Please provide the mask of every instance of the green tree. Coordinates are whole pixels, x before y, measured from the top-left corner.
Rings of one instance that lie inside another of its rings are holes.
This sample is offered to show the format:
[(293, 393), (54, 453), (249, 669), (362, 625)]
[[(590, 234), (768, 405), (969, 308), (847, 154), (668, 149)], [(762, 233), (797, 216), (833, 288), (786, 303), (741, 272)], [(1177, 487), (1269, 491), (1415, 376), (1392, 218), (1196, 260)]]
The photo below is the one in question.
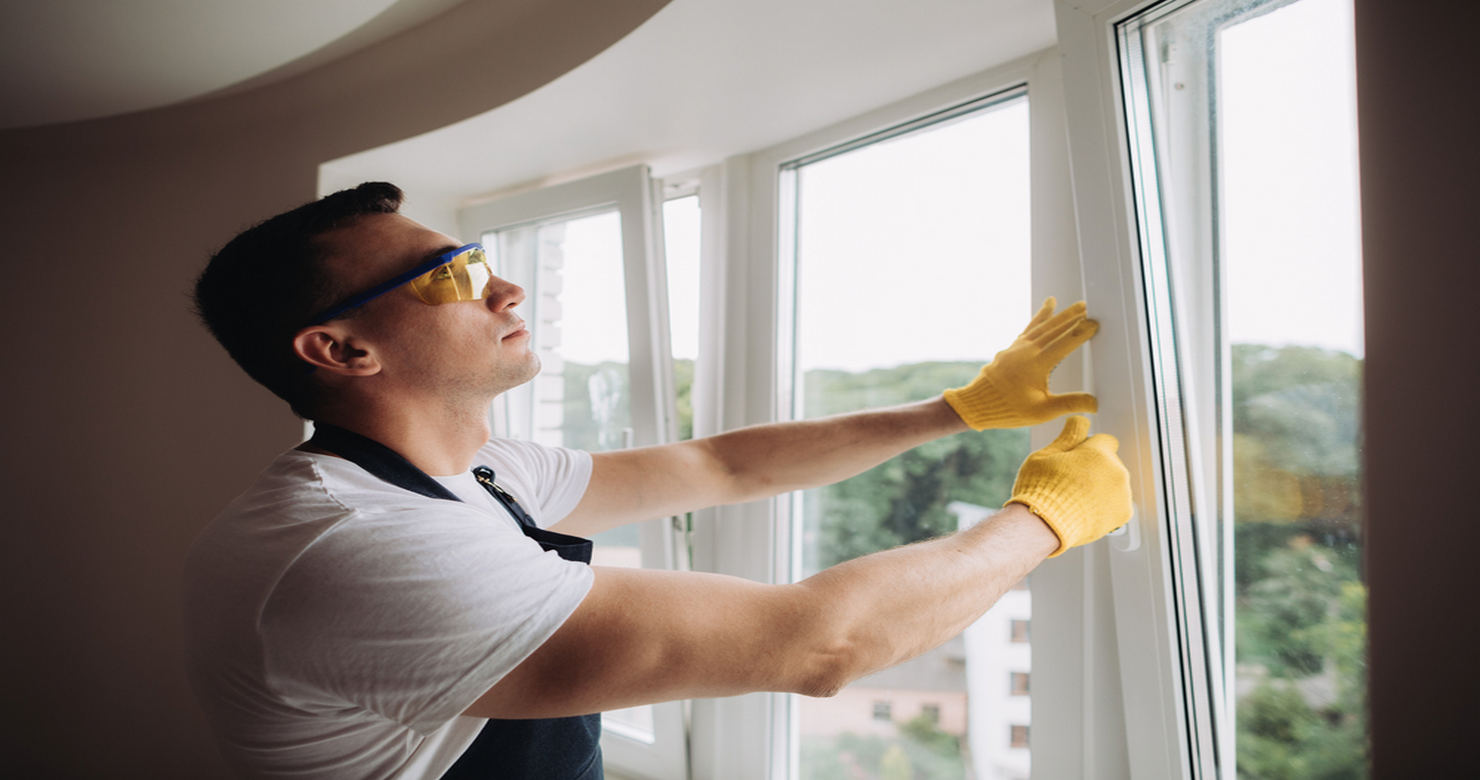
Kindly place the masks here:
[(879, 777), (883, 780), (913, 780), (915, 775), (912, 764), (908, 756), (900, 745), (894, 744), (888, 748), (881, 759)]
[(1234, 505), (1237, 523), (1264, 522), (1295, 524), (1343, 540), (1354, 539), (1359, 530), (1360, 400), (1361, 361), (1346, 353), (1307, 347), (1275, 347), (1241, 344), (1232, 347), (1232, 410), (1235, 481)]
[(891, 737), (845, 733), (833, 737), (813, 736), (803, 738), (800, 753), (801, 775), (809, 780), (855, 780), (860, 777), (880, 779), (898, 777), (925, 780), (965, 780), (967, 773), (959, 738), (940, 730), (934, 721), (923, 714), (896, 726), (896, 734)]
[(685, 440), (693, 438), (693, 414), (692, 391), (695, 368), (694, 360), (678, 359), (673, 362), (674, 372), (678, 431), (677, 440)]
[(1312, 348), (1235, 345), (1232, 350), (1236, 643), (1241, 678), (1254, 677), (1254, 687), (1237, 705), (1238, 775), (1247, 778), (1356, 778), (1366, 776), (1365, 705), (1365, 589), (1360, 580), (1360, 359), (1344, 353)]
[[(956, 529), (956, 520), (946, 507), (955, 500), (997, 508), (1009, 497), (1017, 467), (1029, 452), (1028, 431), (1022, 429), (964, 433), (922, 445), (852, 479), (803, 494), (803, 509), (807, 532), (803, 564), (805, 571), (815, 571), (858, 556), (950, 533)], [(804, 378), (806, 416), (812, 417), (918, 400), (938, 395), (944, 388), (968, 382), (980, 368), (980, 364), (931, 362), (853, 373), (831, 370), (810, 371)]]

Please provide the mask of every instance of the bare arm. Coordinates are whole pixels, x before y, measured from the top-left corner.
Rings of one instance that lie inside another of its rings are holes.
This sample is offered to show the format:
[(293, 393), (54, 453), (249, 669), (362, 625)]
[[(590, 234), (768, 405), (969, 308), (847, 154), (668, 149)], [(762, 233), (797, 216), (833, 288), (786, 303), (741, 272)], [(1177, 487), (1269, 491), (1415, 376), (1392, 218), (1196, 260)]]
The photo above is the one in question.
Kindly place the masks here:
[(1022, 426), (1043, 422), (1067, 413), (1095, 410), (1096, 400), (1086, 393), (1051, 394), (1048, 379), (1053, 367), (1096, 332), (1098, 324), (1088, 319), (1083, 301), (1054, 314), (1055, 300), (1049, 297), (1018, 338), (992, 360), (971, 383), (929, 401), (814, 420), (755, 426), (695, 441), (595, 455), (592, 478), (581, 504), (554, 528), (575, 535), (590, 535), (619, 525), (715, 505), (741, 502), (840, 481), (925, 442), (963, 430)]
[(948, 537), (873, 554), (839, 565), (794, 585), (765, 585), (720, 575), (598, 568), (591, 592), (554, 636), (469, 708), (468, 715), (504, 718), (559, 717), (684, 698), (723, 696), (755, 691), (786, 691), (829, 696), (853, 679), (923, 653), (961, 631), (1059, 545), (1056, 535), (1025, 507), (1012, 504), (989, 521)]
[(667, 445), (595, 454), (590, 485), (576, 510), (553, 527), (560, 532), (586, 536), (626, 523), (680, 513), (703, 507), (761, 499), (789, 491), (833, 483), (851, 477), (925, 442), (969, 429), (941, 397), (929, 401), (811, 420), (753, 426), (707, 438)]

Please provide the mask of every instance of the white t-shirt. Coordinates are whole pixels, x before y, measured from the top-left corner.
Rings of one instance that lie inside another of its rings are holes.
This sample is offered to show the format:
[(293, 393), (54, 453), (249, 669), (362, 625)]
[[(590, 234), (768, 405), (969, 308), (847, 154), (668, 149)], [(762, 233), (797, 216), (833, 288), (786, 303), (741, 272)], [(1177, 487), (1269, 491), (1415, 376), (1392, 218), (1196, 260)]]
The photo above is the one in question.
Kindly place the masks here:
[[(387, 483), (342, 458), (292, 450), (280, 456), (200, 534), (187, 559), (185, 620), (191, 679), (228, 761), (245, 775), (261, 777), (408, 778), (438, 777), (457, 759), (486, 721), (459, 714), (550, 637), (586, 596), (593, 578), (588, 566), (559, 558), (522, 534), (516, 521), (467, 475), (441, 479), (470, 504), (427, 498)], [(481, 449), (473, 464), (488, 465), (542, 528), (572, 512), (590, 482), (590, 454), (495, 438)]]

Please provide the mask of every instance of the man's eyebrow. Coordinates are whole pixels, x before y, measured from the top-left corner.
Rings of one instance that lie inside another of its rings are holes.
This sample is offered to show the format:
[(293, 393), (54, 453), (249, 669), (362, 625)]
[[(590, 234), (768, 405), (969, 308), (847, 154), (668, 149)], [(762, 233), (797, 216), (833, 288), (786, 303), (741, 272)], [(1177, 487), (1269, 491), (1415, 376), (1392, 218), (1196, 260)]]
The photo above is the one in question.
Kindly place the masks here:
[(459, 245), (454, 245), (441, 249), (432, 251), (418, 259), (407, 267), (407, 272), (426, 266), (434, 260), (444, 257), (459, 248)]
[(429, 253), (418, 261), (417, 265), (428, 263), (435, 259), (440, 258), (457, 250), (462, 245), (454, 244), (452, 245)]

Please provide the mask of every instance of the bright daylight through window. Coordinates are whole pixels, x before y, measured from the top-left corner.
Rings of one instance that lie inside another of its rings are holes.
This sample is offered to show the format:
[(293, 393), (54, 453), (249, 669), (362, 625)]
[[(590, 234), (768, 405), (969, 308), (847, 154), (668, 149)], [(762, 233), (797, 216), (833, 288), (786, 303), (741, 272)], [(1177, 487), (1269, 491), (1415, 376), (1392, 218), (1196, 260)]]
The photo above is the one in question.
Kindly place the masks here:
[(1219, 762), (1226, 767), (1230, 750), (1240, 778), (1365, 777), (1365, 589), (1361, 572), (1360, 505), (1362, 334), (1352, 11), (1349, 0), (1201, 0), (1160, 5), (1120, 26), (1124, 82), (1155, 362), (1161, 381), (1163, 426), (1185, 443), (1184, 473), (1194, 530), (1175, 563), (1186, 589), (1202, 593), (1201, 614), (1186, 601), (1179, 617), (1184, 636), (1207, 635), (1211, 721), (1220, 724)]
[[(794, 417), (809, 417), (928, 398), (971, 379), (993, 350), (1012, 341), (1030, 314), (1028, 99), (1020, 89), (796, 162), (782, 169), (783, 234), (784, 271), (794, 273), (793, 365), (783, 367)], [(1028, 591), (1025, 587), (1006, 593), (994, 609), (960, 636), (914, 660), (857, 681), (832, 699), (794, 698), (792, 734), (795, 763), (802, 778), (900, 777), (1028, 777), (1029, 657), (1026, 626), (1032, 610)], [(1029, 451), (1028, 431), (1020, 429), (967, 434), (932, 442), (846, 482), (800, 494), (791, 505), (792, 574), (797, 579), (856, 556), (954, 531), (992, 515), (1008, 497), (1017, 466)]]

